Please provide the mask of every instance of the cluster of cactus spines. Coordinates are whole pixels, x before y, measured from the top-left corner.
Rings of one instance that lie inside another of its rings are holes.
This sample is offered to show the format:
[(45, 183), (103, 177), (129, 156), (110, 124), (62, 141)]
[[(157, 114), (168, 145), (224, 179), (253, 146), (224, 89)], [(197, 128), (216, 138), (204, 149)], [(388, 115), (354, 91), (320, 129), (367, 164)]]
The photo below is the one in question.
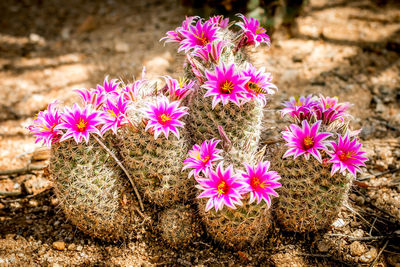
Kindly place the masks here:
[(158, 223), (157, 227), (161, 234), (161, 237), (170, 245), (176, 248), (180, 247), (184, 247), (188, 245), (201, 235), (201, 228), (197, 220), (196, 220), (194, 212), (191, 208), (181, 204), (179, 204), (174, 207), (168, 208), (164, 210), (159, 214), (158, 219)]
[(272, 165), (280, 171), (282, 186), (279, 190), (280, 196), (273, 210), (280, 224), (287, 230), (298, 232), (314, 232), (328, 228), (337, 216), (341, 208), (347, 199), (348, 191), (357, 172), (361, 172), (361, 167), (367, 159), (361, 149), (361, 145), (356, 139), (357, 131), (351, 132), (348, 126), (348, 120), (350, 116), (347, 112), (350, 103), (339, 103), (337, 98), (323, 97), (315, 97), (311, 95), (305, 97), (293, 98), (285, 103), (285, 107), (282, 111), (282, 116), (289, 115), (293, 122), (282, 134), (286, 143), (268, 149)]
[(278, 147), (270, 150), (271, 161), (273, 168), (279, 170), (281, 177), (281, 181), (282, 187), (278, 189), (279, 197), (272, 209), (279, 223), (287, 230), (297, 232), (315, 232), (328, 228), (336, 218), (341, 208), (347, 199), (348, 191), (352, 182), (352, 177), (349, 175), (336, 174), (331, 177), (329, 166), (320, 164), (316, 159), (312, 158), (309, 161), (302, 157), (295, 160), (291, 159), (282, 159), (285, 150)]
[[(163, 207), (172, 205), (179, 202), (186, 202), (191, 194), (193, 181), (187, 178), (187, 173), (182, 171), (183, 163), (188, 148), (184, 137), (178, 138), (171, 134), (167, 139), (163, 135), (155, 139), (154, 134), (146, 130), (146, 115), (140, 111), (137, 104), (135, 108), (128, 112), (128, 118), (137, 126), (133, 127), (125, 127), (120, 130), (120, 134), (118, 138), (121, 155), (125, 165), (128, 169), (140, 190), (144, 194), (144, 198), (153, 203)], [(138, 103), (139, 105), (154, 103), (160, 100), (155, 97), (149, 97)]]
[[(99, 144), (92, 140), (87, 144), (77, 144), (71, 140), (55, 144), (51, 148), (51, 156), (49, 169), (54, 183), (55, 193), (67, 218), (81, 230), (90, 235), (108, 241), (133, 238), (139, 233), (144, 230), (144, 222), (151, 219), (146, 214), (137, 210), (139, 206), (135, 196), (130, 188), (129, 182), (113, 159)], [(112, 147), (113, 143), (109, 135), (104, 142)]]
[[(264, 203), (261, 205), (249, 204), (247, 199), (243, 206), (239, 206), (235, 209), (225, 209), (218, 211), (213, 210), (205, 211), (203, 207), (199, 209), (199, 213), (205, 226), (207, 232), (218, 242), (224, 246), (240, 249), (246, 245), (252, 246), (268, 237), (272, 223), (272, 217), (268, 205)], [(198, 203), (200, 207), (206, 206), (206, 199), (198, 199)]]

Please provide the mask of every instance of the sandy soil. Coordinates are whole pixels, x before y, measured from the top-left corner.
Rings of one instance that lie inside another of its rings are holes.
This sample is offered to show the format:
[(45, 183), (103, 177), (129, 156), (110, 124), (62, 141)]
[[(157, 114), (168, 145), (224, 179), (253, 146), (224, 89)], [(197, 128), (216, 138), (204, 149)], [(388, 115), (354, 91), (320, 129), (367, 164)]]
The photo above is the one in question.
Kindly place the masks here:
[[(370, 159), (366, 171), (353, 186), (349, 202), (328, 232), (311, 235), (302, 235), (282, 232), (276, 228), (277, 235), (255, 248), (249, 248), (238, 251), (222, 248), (204, 235), (199, 236), (187, 249), (173, 249), (165, 246), (156, 233), (148, 233), (124, 243), (106, 243), (83, 234), (68, 222), (60, 210), (45, 172), (35, 170), (24, 174), (0, 176), (0, 192), (8, 192), (8, 196), (0, 196), (0, 266), (26, 266), (115, 265), (120, 266), (189, 265), (206, 266), (213, 265), (244, 266), (265, 265), (288, 266), (318, 266), (363, 265), (400, 266), (400, 252), (396, 231), (400, 230), (400, 54), (400, 6), (394, 2), (378, 4), (373, 1), (342, 1), (312, 0), (299, 19), (291, 37), (285, 29), (275, 30), (271, 48), (258, 48), (252, 55), (257, 66), (265, 66), (272, 74), (280, 92), (272, 98), (266, 114), (263, 140), (267, 144), (283, 126), (276, 111), (282, 102), (291, 96), (311, 93), (338, 96), (340, 100), (352, 102), (353, 127), (362, 128), (361, 137)], [(176, 47), (158, 42), (165, 32), (178, 26), (188, 11), (174, 1), (112, 1), (85, 3), (81, 1), (15, 1), (5, 0), (0, 2), (0, 107), (0, 171), (46, 164), (47, 150), (41, 150), (25, 127), (30, 124), (34, 115), (55, 98), (69, 105), (77, 100), (72, 89), (93, 87), (107, 75), (120, 78), (127, 82), (138, 76), (145, 65), (149, 78), (155, 78), (166, 74), (177, 78), (182, 72), (182, 57), (176, 54)]]

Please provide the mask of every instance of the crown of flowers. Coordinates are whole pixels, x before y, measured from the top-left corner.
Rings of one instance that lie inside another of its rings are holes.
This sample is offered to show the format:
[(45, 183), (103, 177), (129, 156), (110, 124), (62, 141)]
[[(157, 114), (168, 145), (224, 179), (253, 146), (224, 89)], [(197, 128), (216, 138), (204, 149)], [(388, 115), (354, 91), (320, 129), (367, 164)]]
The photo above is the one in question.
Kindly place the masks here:
[[(47, 146), (73, 138), (78, 144), (84, 140), (88, 144), (91, 134), (96, 134), (102, 138), (110, 129), (114, 134), (118, 134), (118, 129), (129, 124), (133, 127), (139, 127), (140, 123), (129, 120), (127, 113), (132, 107), (133, 102), (153, 95), (153, 92), (149, 92), (144, 89), (150, 82), (144, 78), (145, 70), (143, 70), (142, 78), (129, 85), (123, 86), (121, 82), (116, 79), (109, 80), (107, 76), (102, 85), (97, 85), (95, 89), (81, 89), (75, 90), (80, 97), (82, 103), (78, 104), (76, 103), (71, 107), (64, 107), (62, 111), (57, 105), (57, 100), (48, 105), (47, 109), (38, 113), (32, 124), (27, 127), (36, 137), (36, 142), (42, 142)], [(186, 109), (181, 103), (184, 98), (191, 93), (194, 82), (186, 79), (178, 81), (170, 77), (166, 77), (166, 90), (162, 93), (157, 95), (155, 104), (149, 102), (149, 108), (143, 111), (145, 126), (145, 130), (149, 130), (157, 138), (162, 132), (167, 139), (170, 131), (178, 138), (180, 137), (178, 127), (184, 127), (184, 123), (179, 120), (187, 114)]]
[(192, 169), (188, 177), (193, 175), (197, 183), (196, 187), (202, 191), (196, 198), (208, 198), (205, 210), (207, 211), (214, 207), (216, 211), (222, 210), (225, 206), (232, 209), (243, 205), (242, 200), (249, 196), (249, 204), (251, 204), (256, 200), (259, 205), (263, 199), (269, 208), (271, 204), (271, 196), (278, 197), (277, 191), (273, 190), (282, 186), (278, 181), (280, 177), (276, 171), (269, 170), (270, 162), (266, 161), (261, 161), (254, 165), (244, 163), (245, 171), (239, 170), (235, 170), (231, 164), (224, 169), (223, 157), (219, 154), (223, 151), (216, 146), (222, 141), (212, 139), (206, 140), (200, 145), (194, 145), (192, 149), (188, 153), (188, 158), (184, 161), (184, 165), (183, 169)]
[(186, 53), (187, 63), (198, 80), (199, 90), (205, 90), (204, 97), (213, 97), (212, 104), (212, 109), (219, 103), (225, 105), (231, 102), (239, 106), (252, 101), (256, 101), (264, 105), (266, 104), (268, 95), (274, 94), (277, 89), (275, 85), (271, 83), (272, 78), (270, 73), (266, 73), (264, 68), (258, 69), (250, 64), (241, 66), (221, 55), (226, 51), (235, 55), (241, 52), (245, 47), (252, 46), (258, 47), (261, 44), (270, 44), (270, 40), (264, 28), (262, 28), (257, 20), (238, 14), (238, 16), (242, 21), (235, 23), (229, 23), (229, 19), (222, 16), (214, 16), (205, 21), (198, 17), (188, 17), (183, 21), (181, 26), (172, 31), (167, 32), (167, 36), (161, 39), (167, 42), (173, 42), (179, 44), (178, 52), (182, 52)]
[[(297, 98), (293, 97), (288, 101), (284, 102), (284, 107), (281, 111), (282, 116), (289, 117), (294, 122), (281, 134), (286, 143), (288, 149), (283, 156), (285, 158), (291, 156), (295, 158), (303, 155), (308, 160), (311, 155), (324, 165), (328, 167), (331, 163), (331, 176), (338, 172), (342, 174), (350, 173), (355, 179), (357, 172), (362, 172), (361, 167), (365, 166), (365, 163), (368, 159), (365, 152), (361, 150), (362, 146), (358, 141), (356, 136), (359, 131), (353, 132), (349, 131), (347, 119), (351, 116), (346, 112), (350, 105), (348, 102), (340, 103), (337, 97), (325, 97), (321, 95), (317, 97), (310, 95), (306, 97), (302, 96)], [(320, 132), (321, 127), (325, 128), (325, 132)], [(321, 153), (323, 154), (324, 158), (322, 158)]]

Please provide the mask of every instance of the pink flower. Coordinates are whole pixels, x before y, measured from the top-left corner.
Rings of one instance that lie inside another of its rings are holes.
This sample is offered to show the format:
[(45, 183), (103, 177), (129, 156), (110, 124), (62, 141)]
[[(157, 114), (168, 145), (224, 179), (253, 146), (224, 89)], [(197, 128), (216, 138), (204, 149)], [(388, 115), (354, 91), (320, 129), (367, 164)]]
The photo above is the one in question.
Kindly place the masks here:
[(331, 173), (331, 175), (335, 174), (338, 170), (343, 175), (346, 169), (355, 177), (357, 172), (361, 172), (360, 166), (365, 166), (365, 162), (369, 159), (363, 155), (367, 153), (360, 150), (362, 145), (358, 143), (356, 137), (351, 140), (348, 133), (343, 137), (338, 135), (338, 142), (332, 141), (330, 143), (334, 151), (331, 154), (331, 158), (328, 162), (333, 163)]
[(253, 18), (248, 19), (244, 16), (242, 14), (238, 14), (238, 18), (239, 16), (243, 21), (244, 22), (239, 22), (235, 24), (242, 28), (244, 34), (243, 38), (239, 43), (239, 48), (244, 45), (255, 45), (255, 47), (259, 46), (260, 43), (265, 43), (269, 45), (270, 45), (270, 39), (268, 35), (267, 36), (266, 31), (264, 28), (260, 27), (259, 21)]
[(239, 178), (234, 172), (231, 164), (225, 171), (223, 168), (223, 162), (220, 162), (217, 167), (216, 171), (212, 170), (208, 171), (207, 178), (203, 179), (196, 179), (199, 184), (195, 186), (203, 192), (196, 198), (209, 198), (205, 208), (206, 212), (207, 211), (214, 207), (216, 211), (221, 210), (224, 206), (224, 205), (233, 209), (236, 209), (235, 205), (242, 205), (241, 199), (244, 192), (242, 188), (243, 188), (243, 184), (239, 182)]
[(106, 98), (106, 95), (104, 91), (102, 92), (92, 89), (93, 90), (88, 90), (84, 88), (83, 89), (79, 89), (75, 90), (79, 95), (82, 101), (82, 104), (85, 105), (91, 105), (96, 109), (100, 108), (105, 102)]
[(206, 175), (206, 171), (212, 168), (214, 162), (224, 159), (218, 154), (222, 152), (222, 150), (215, 148), (220, 141), (212, 139), (211, 140), (207, 140), (202, 143), (201, 147), (196, 144), (192, 147), (194, 148), (188, 152), (190, 158), (184, 159), (184, 165), (183, 170), (189, 168), (193, 168), (193, 170), (189, 173), (189, 177), (194, 174), (196, 177), (201, 171)]
[(183, 51), (187, 52), (191, 50), (204, 47), (209, 43), (217, 39), (216, 33), (218, 28), (206, 21), (203, 25), (200, 20), (198, 20), (195, 26), (189, 25), (188, 29), (181, 32), (185, 38), (181, 41), (181, 45), (178, 50), (178, 52)]
[(325, 98), (324, 96), (320, 95), (319, 101), (317, 105), (314, 106), (314, 112), (318, 120), (322, 120), (323, 123), (327, 125), (337, 120), (343, 122), (345, 117), (349, 116), (346, 111), (350, 106), (351, 105), (347, 102), (342, 103), (338, 103), (338, 98), (336, 97), (330, 98), (332, 97), (327, 97)]
[(316, 158), (320, 162), (322, 162), (321, 156), (318, 150), (321, 149), (327, 151), (328, 141), (323, 141), (333, 134), (325, 132), (319, 133), (318, 132), (321, 122), (322, 121), (318, 121), (311, 126), (311, 129), (307, 121), (303, 119), (302, 124), (302, 128), (292, 123), (287, 130), (283, 132), (283, 137), (287, 144), (286, 144), (289, 148), (283, 156), (283, 158), (294, 155), (294, 159), (299, 156), (304, 155), (308, 161), (310, 154)]
[(85, 140), (88, 144), (90, 133), (95, 133), (101, 136), (101, 134), (97, 127), (98, 126), (103, 123), (104, 113), (100, 111), (91, 110), (93, 109), (89, 106), (85, 106), (82, 110), (78, 104), (74, 104), (72, 108), (66, 107), (62, 116), (62, 122), (54, 128), (57, 129), (65, 129), (68, 131), (61, 137), (60, 142), (68, 139), (72, 137), (75, 139), (76, 143), (80, 143), (83, 137)]
[(263, 200), (267, 203), (269, 209), (271, 205), (271, 201), (270, 194), (278, 198), (278, 194), (273, 190), (282, 186), (278, 181), (281, 178), (276, 171), (269, 171), (270, 164), (269, 160), (264, 162), (260, 162), (255, 166), (253, 167), (247, 164), (244, 164), (247, 171), (242, 173), (242, 180), (246, 186), (245, 187), (245, 191), (250, 193), (250, 199), (249, 204), (253, 203), (257, 198), (257, 205)]
[(306, 97), (302, 96), (298, 98), (292, 97), (291, 97), (289, 101), (284, 102), (285, 109), (284, 107), (281, 112), (282, 116), (289, 114), (291, 117), (296, 118), (301, 121), (305, 119), (310, 119), (313, 114), (313, 109), (317, 104), (318, 103), (314, 96), (313, 97), (311, 94)]
[(193, 91), (194, 81), (186, 79), (187, 78), (179, 78), (179, 81), (170, 77), (171, 76), (165, 76), (166, 84), (166, 93), (167, 93), (170, 100), (179, 100), (183, 99), (187, 96)]
[(266, 95), (270, 94), (274, 94), (277, 89), (275, 85), (271, 83), (272, 78), (270, 73), (265, 73), (264, 67), (257, 71), (257, 70), (253, 65), (249, 64), (246, 70), (242, 72), (242, 75), (246, 77), (250, 77), (250, 79), (245, 86), (246, 90), (245, 97), (244, 96), (245, 101), (256, 100), (260, 102), (261, 104), (266, 105), (267, 100)]
[(240, 106), (240, 100), (246, 91), (245, 86), (248, 81), (249, 81), (250, 77), (243, 77), (236, 73), (234, 64), (231, 64), (228, 68), (223, 62), (221, 65), (216, 67), (214, 73), (206, 71), (206, 76), (208, 80), (203, 84), (204, 88), (209, 89), (203, 97), (214, 96), (212, 103), (213, 110), (220, 101), (224, 106), (230, 101), (234, 103), (238, 106)]
[(54, 128), (61, 123), (61, 115), (58, 110), (55, 106), (57, 102), (55, 101), (48, 105), (47, 110), (39, 112), (36, 118), (33, 120), (33, 124), (27, 127), (29, 131), (33, 133), (36, 137), (35, 143), (38, 143), (39, 141), (43, 141), (43, 143), (50, 147), (54, 143), (58, 141), (61, 137), (62, 131)]
[(217, 40), (215, 41), (207, 44), (205, 47), (197, 49), (192, 53), (192, 55), (197, 57), (201, 59), (201, 60), (205, 62), (210, 63), (218, 64), (222, 53), (222, 50), (225, 48), (226, 42), (222, 40)]
[(117, 89), (120, 84), (117, 79), (113, 79), (109, 81), (108, 80), (108, 76), (106, 76), (103, 83), (103, 86), (102, 86), (98, 84), (96, 88), (97, 92), (100, 94), (105, 94), (114, 96), (118, 96), (119, 95), (119, 91), (118, 93)]
[(104, 119), (104, 124), (102, 128), (101, 129), (101, 133), (104, 134), (107, 130), (111, 129), (116, 135), (117, 133), (117, 129), (122, 126), (128, 123), (126, 115), (128, 109), (128, 105), (130, 102), (130, 100), (126, 100), (123, 95), (121, 95), (117, 98), (115, 102), (110, 100), (111, 99), (107, 99), (106, 103), (103, 107), (104, 113), (105, 114)]
[(188, 114), (187, 107), (179, 107), (180, 103), (179, 101), (170, 102), (165, 96), (161, 96), (155, 104), (148, 103), (149, 107), (144, 111), (147, 115), (148, 122), (146, 126), (145, 130), (152, 129), (154, 132), (154, 136), (156, 140), (162, 131), (167, 139), (170, 131), (179, 139), (179, 132), (177, 127), (184, 127), (184, 123), (179, 120), (179, 119)]
[(182, 22), (182, 26), (175, 29), (175, 31), (169, 31), (167, 32), (167, 36), (160, 39), (162, 40), (159, 41), (166, 40), (165, 43), (172, 42), (180, 42), (185, 39), (184, 35), (183, 35), (182, 31), (187, 30), (188, 30), (190, 24), (191, 25), (192, 24), (194, 20), (198, 18), (197, 16), (189, 16), (191, 17), (186, 17), (186, 19)]
[(224, 16), (222, 15), (217, 15), (219, 16), (215, 16), (211, 17), (207, 20), (209, 23), (221, 28), (224, 29), (228, 26), (229, 22), (229, 18), (224, 18)]

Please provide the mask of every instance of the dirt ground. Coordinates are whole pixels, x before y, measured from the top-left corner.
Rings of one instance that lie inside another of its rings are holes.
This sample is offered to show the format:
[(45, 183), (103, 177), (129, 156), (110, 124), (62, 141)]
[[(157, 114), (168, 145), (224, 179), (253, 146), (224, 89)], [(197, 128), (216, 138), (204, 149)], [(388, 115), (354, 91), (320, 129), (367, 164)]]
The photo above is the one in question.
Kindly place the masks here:
[(353, 265), (400, 266), (400, 79), (400, 5), (390, 1), (362, 1), (311, 0), (289, 35), (287, 29), (277, 29), (273, 35), (271, 48), (259, 48), (252, 53), (255, 65), (264, 66), (272, 73), (279, 92), (274, 96), (265, 112), (264, 143), (273, 142), (283, 125), (277, 113), (280, 104), (291, 96), (311, 93), (338, 96), (340, 100), (352, 102), (353, 127), (362, 128), (361, 138), (370, 160), (364, 174), (360, 176), (351, 189), (349, 202), (327, 233), (304, 235), (282, 232), (277, 228), (274, 237), (255, 248), (236, 250), (222, 248), (203, 235), (186, 249), (173, 249), (165, 245), (156, 235), (146, 234), (128, 242), (113, 244), (90, 238), (68, 222), (61, 211), (46, 174), (40, 169), (47, 164), (48, 150), (42, 150), (25, 128), (39, 110), (43, 110), (52, 100), (57, 99), (68, 105), (78, 100), (72, 89), (93, 87), (108, 75), (129, 82), (140, 75), (142, 67), (146, 66), (148, 78), (156, 78), (163, 74), (178, 77), (182, 72), (182, 56), (176, 55), (176, 45), (163, 45), (159, 40), (167, 31), (178, 27), (188, 11), (174, 0), (162, 1), (84, 1), (32, 0), (18, 1), (2, 0), (0, 7), (0, 171), (10, 170), (33, 166), (33, 170), (24, 173), (0, 175), (0, 266), (97, 266), (210, 265), (245, 266), (330, 266)]

